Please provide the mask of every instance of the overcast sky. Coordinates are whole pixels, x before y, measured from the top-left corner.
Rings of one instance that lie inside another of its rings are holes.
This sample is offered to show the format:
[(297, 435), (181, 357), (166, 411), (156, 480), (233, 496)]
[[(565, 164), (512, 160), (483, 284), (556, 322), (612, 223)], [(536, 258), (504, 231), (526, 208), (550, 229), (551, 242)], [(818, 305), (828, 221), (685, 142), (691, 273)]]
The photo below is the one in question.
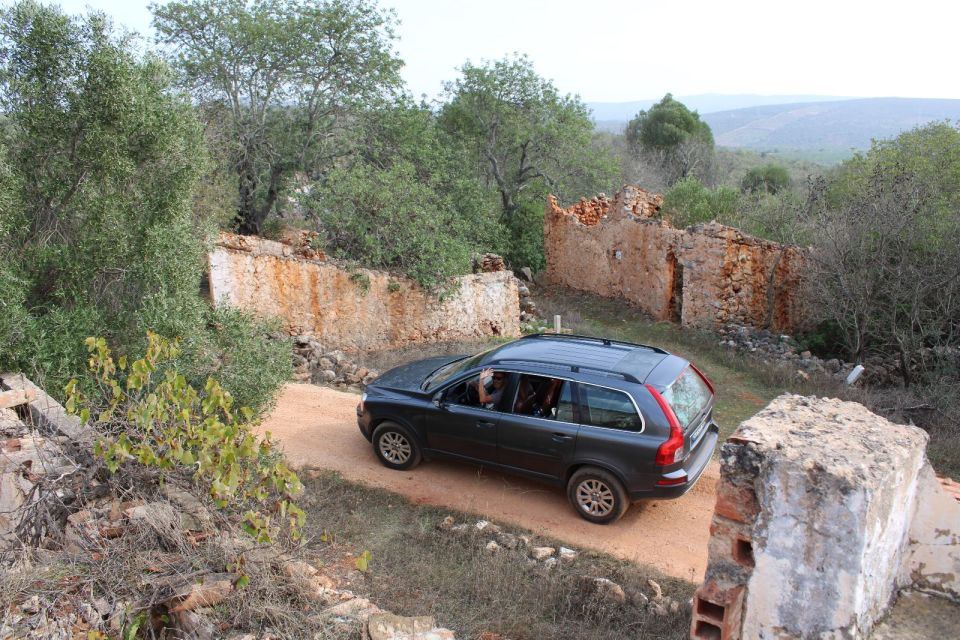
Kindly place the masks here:
[[(960, 98), (960, 81), (956, 76), (957, 30), (960, 23), (960, 3), (949, 0), (914, 0), (907, 2), (844, 0), (682, 0), (487, 0), (470, 2), (433, 0), (379, 0), (382, 6), (395, 8), (399, 19), (397, 51), (405, 62), (404, 77), (413, 96), (435, 97), (464, 61), (497, 60), (512, 52), (527, 53), (539, 74), (552, 80), (562, 92), (579, 94), (587, 102), (614, 102), (658, 98), (668, 91), (676, 95), (708, 94), (806, 94), (873, 97)], [(137, 0), (63, 0), (60, 4), (69, 13), (82, 13), (88, 5), (112, 15), (117, 23), (150, 36), (148, 3)]]

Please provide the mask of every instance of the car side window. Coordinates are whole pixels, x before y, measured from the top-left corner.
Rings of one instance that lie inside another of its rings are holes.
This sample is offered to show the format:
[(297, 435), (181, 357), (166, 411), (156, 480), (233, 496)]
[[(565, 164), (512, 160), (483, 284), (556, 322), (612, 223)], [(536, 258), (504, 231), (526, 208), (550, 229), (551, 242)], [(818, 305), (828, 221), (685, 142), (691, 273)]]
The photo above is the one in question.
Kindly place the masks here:
[(568, 418), (559, 418), (569, 421), (572, 414), (571, 396), (568, 382), (561, 379), (533, 375), (523, 374), (518, 379), (513, 401), (509, 406), (512, 413), (519, 415), (527, 415), (549, 419), (558, 418), (562, 412)]
[(480, 406), (479, 399), (476, 387), (476, 380), (471, 378), (454, 385), (444, 392), (443, 399), (446, 403), (468, 406)]
[(590, 425), (632, 431), (640, 431), (643, 427), (643, 423), (630, 397), (624, 392), (588, 384), (581, 383), (579, 387), (582, 409), (581, 422)]

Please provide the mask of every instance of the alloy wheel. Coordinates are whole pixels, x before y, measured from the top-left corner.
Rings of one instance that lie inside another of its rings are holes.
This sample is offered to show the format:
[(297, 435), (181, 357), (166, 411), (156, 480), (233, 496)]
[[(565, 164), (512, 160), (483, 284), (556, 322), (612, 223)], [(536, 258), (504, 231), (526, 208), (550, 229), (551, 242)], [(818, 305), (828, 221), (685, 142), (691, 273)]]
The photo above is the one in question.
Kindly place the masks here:
[(399, 433), (391, 431), (383, 435), (379, 440), (379, 450), (384, 459), (395, 465), (401, 465), (405, 463), (410, 459), (412, 452), (412, 448), (406, 437)]
[(603, 517), (609, 515), (615, 509), (615, 495), (609, 486), (601, 480), (591, 478), (585, 480), (578, 485), (576, 491), (576, 499), (578, 507), (588, 514), (597, 517)]

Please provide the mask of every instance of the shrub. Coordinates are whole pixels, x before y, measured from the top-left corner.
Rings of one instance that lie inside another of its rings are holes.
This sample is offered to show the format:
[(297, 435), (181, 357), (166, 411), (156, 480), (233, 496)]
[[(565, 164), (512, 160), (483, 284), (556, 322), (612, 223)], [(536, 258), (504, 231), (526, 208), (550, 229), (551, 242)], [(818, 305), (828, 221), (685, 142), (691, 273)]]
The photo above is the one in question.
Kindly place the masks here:
[(681, 228), (714, 220), (726, 223), (731, 220), (735, 215), (739, 200), (738, 192), (728, 187), (719, 187), (714, 190), (708, 189), (695, 178), (686, 178), (679, 181), (664, 194), (663, 212), (674, 227)]
[(775, 194), (790, 188), (791, 182), (790, 177), (786, 168), (778, 165), (769, 164), (765, 166), (753, 168), (748, 171), (742, 180), (740, 187), (743, 193), (764, 193)]
[(86, 423), (93, 419), (93, 425), (103, 436), (94, 450), (112, 473), (122, 465), (135, 462), (148, 467), (193, 469), (193, 479), (206, 490), (219, 508), (244, 511), (242, 527), (259, 542), (269, 542), (283, 530), (298, 539), (306, 515), (292, 500), (301, 490), (300, 481), (274, 450), (269, 435), (260, 439), (254, 431), (253, 412), (245, 407), (235, 407), (234, 397), (213, 378), (208, 378), (202, 392), (198, 392), (172, 364), (179, 353), (179, 341), (168, 341), (151, 332), (147, 334), (147, 348), (143, 357), (129, 363), (125, 355), (114, 360), (104, 338), (87, 338), (90, 382), (100, 390), (96, 396), (86, 396), (75, 378), (66, 385), (66, 409)]

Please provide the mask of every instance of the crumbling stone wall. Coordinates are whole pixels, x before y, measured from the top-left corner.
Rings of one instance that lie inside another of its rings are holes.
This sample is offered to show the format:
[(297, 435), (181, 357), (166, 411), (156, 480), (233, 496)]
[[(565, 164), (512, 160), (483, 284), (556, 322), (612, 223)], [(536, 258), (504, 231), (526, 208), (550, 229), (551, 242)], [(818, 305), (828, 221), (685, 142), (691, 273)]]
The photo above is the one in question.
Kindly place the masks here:
[(698, 640), (727, 640), (763, 638), (863, 638), (887, 611), (901, 587), (918, 586), (956, 597), (960, 592), (960, 505), (940, 488), (924, 455), (927, 436), (920, 428), (893, 424), (855, 403), (786, 394), (740, 426), (721, 448), (721, 468), (705, 580), (695, 596), (691, 637)]
[(210, 294), (213, 304), (228, 304), (268, 316), (279, 316), (291, 335), (310, 335), (326, 344), (350, 351), (399, 347), (411, 343), (469, 339), (490, 336), (519, 336), (519, 298), (516, 278), (508, 271), (483, 272), (460, 277), (458, 289), (442, 300), (426, 292), (411, 281), (368, 269), (348, 270), (329, 261), (306, 244), (294, 242), (281, 243), (253, 237), (222, 234), (208, 257)]
[(545, 249), (548, 281), (608, 297), (624, 297), (658, 320), (672, 321), (687, 326), (712, 327), (732, 323), (792, 333), (802, 322), (802, 309), (796, 294), (803, 268), (804, 250), (747, 236), (735, 229), (715, 223), (698, 225), (685, 230), (675, 229), (657, 216), (663, 197), (628, 184), (610, 200), (602, 195), (589, 201), (584, 200), (567, 209), (560, 208), (552, 196), (548, 199), (545, 217)]

